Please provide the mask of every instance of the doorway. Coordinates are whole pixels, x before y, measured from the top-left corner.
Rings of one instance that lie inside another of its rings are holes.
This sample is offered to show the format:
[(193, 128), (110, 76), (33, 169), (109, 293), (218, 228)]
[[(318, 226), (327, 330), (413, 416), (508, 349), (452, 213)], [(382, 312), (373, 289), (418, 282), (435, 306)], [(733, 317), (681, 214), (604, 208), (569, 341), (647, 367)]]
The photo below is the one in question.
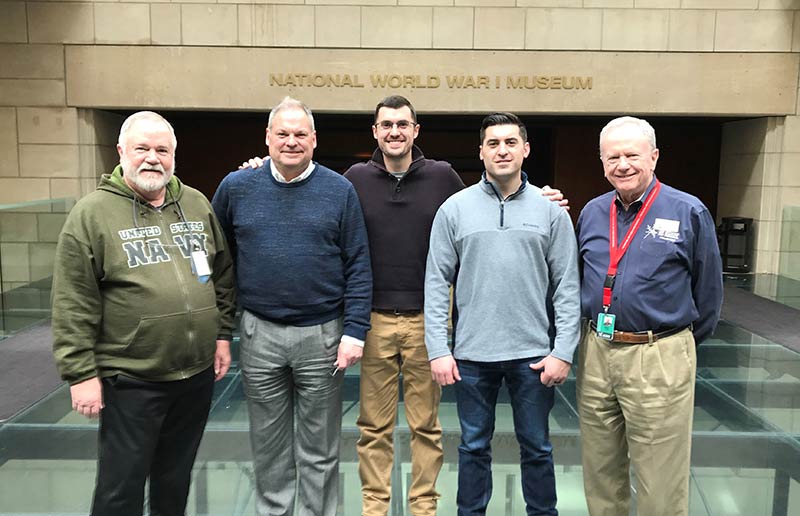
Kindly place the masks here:
[[(609, 190), (610, 186), (604, 178), (598, 152), (599, 132), (610, 117), (521, 116), (528, 130), (532, 151), (523, 165), (531, 183), (539, 186), (547, 184), (560, 188), (571, 201), (570, 215), (576, 220), (581, 208), (592, 198)], [(174, 126), (179, 139), (176, 170), (183, 181), (212, 197), (220, 181), (249, 157), (266, 155), (267, 151), (264, 141), (267, 114), (247, 112), (179, 112), (161, 112)], [(730, 120), (724, 118), (648, 117), (656, 132), (661, 153), (656, 174), (665, 183), (693, 194), (704, 202), (714, 216), (716, 211), (722, 124)], [(431, 115), (420, 114), (418, 118), (421, 128), (417, 143), (428, 158), (449, 161), (467, 185), (477, 183), (484, 168), (478, 156), (479, 128), (484, 115), (463, 114)], [(314, 160), (341, 173), (352, 164), (369, 159), (376, 147), (371, 130), (373, 114), (314, 113), (318, 144)]]

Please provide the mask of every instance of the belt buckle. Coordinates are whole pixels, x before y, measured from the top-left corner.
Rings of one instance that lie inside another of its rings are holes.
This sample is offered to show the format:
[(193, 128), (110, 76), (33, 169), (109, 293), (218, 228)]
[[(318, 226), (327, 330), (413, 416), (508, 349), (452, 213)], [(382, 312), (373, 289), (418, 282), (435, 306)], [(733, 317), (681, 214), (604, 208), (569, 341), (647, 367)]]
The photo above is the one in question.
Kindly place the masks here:
[(653, 344), (658, 341), (659, 338), (657, 334), (652, 332), (629, 332), (629, 334), (635, 339), (630, 341), (627, 343), (636, 344)]
[(398, 317), (408, 315), (413, 315), (420, 312), (412, 310), (404, 310), (394, 308), (396, 309), (380, 309), (374, 310), (380, 313), (385, 314), (385, 315)]

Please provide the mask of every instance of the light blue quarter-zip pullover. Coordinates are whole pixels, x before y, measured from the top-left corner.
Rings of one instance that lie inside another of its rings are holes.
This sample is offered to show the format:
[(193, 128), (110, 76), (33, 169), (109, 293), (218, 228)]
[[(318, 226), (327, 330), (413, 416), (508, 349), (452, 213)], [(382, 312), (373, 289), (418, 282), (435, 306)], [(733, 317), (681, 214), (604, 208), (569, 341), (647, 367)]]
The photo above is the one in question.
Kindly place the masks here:
[(425, 284), (425, 340), (430, 360), (451, 354), (448, 344), (448, 321), (451, 284), (454, 288), (454, 357), (461, 360), (492, 362), (552, 355), (571, 364), (580, 335), (580, 290), (575, 233), (566, 210), (542, 196), (540, 189), (527, 183), (527, 175), (522, 171), (522, 184), (519, 190), (503, 200), (499, 190), (484, 176), (481, 182), (451, 196), (439, 209), (434, 219), (427, 262)]

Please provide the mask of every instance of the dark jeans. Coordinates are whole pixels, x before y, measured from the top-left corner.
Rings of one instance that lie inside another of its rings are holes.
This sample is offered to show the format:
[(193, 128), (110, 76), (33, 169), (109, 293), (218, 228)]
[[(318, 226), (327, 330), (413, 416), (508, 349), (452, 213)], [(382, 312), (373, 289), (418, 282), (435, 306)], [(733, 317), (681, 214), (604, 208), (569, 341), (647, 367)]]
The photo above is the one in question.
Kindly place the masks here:
[(495, 410), (499, 388), (505, 379), (512, 404), (515, 434), (520, 446), (520, 459), (522, 487), (528, 515), (557, 515), (555, 480), (548, 420), (550, 411), (554, 403), (554, 389), (540, 384), (540, 372), (531, 370), (528, 365), (540, 359), (533, 358), (498, 362), (475, 362), (459, 360), (457, 363), (462, 380), (455, 384), (457, 407), (462, 433), (459, 455), (458, 488), (457, 501), (459, 516), (484, 515), (492, 493), (491, 454), (491, 442), (495, 426)]
[(181, 516), (185, 513), (192, 468), (208, 416), (213, 390), (214, 378), (213, 367), (190, 378), (169, 382), (148, 382), (120, 375), (102, 379), (104, 406), (101, 412), (99, 432), (97, 480), (91, 512), (92, 516), (141, 516), (143, 511), (145, 480), (149, 477), (149, 503), (151, 516)]

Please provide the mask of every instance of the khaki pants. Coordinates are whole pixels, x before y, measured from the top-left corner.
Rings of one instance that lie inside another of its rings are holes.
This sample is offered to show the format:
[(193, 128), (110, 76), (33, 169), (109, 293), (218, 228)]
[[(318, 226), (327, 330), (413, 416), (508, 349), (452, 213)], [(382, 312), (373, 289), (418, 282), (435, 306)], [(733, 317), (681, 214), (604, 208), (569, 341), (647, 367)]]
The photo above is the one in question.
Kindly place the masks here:
[(402, 371), (405, 413), (411, 433), (412, 477), (408, 495), (411, 512), (414, 516), (435, 515), (438, 496), (435, 485), (443, 460), (441, 438), (442, 430), (437, 415), (442, 390), (432, 379), (424, 339), (424, 318), (422, 314), (396, 316), (373, 312), (371, 318), (372, 329), (368, 332), (361, 362), (360, 391), (360, 415), (357, 423), (360, 430), (360, 438), (357, 445), (363, 500), (363, 515), (387, 515), (389, 508), (393, 459), (393, 433), (397, 416), (398, 378)]
[(688, 515), (688, 494), (696, 363), (695, 343), (691, 332), (687, 330), (650, 344), (624, 344), (603, 340), (587, 327), (580, 346), (577, 382), (585, 495), (591, 516), (628, 516), (630, 503), (629, 466), (633, 466), (637, 492), (637, 509), (640, 516)]

